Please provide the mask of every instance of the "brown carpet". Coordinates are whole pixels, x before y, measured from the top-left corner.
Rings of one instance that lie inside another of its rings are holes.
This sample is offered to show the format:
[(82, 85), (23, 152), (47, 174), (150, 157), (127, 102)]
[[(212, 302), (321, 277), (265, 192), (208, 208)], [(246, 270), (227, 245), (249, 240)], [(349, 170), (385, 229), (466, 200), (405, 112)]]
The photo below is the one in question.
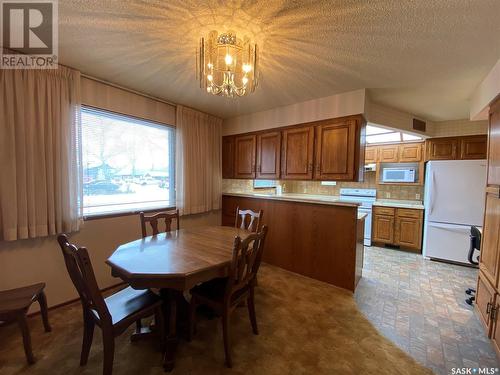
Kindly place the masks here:
[[(247, 374), (431, 374), (431, 371), (421, 366), (381, 335), (359, 311), (351, 294), (335, 287), (263, 264), (259, 278), (259, 286), (255, 296), (260, 335), (256, 336), (252, 334), (246, 308), (237, 309), (232, 319), (233, 365), (232, 370), (225, 369), (220, 319), (209, 320), (201, 316), (198, 321), (198, 332), (191, 344), (181, 339), (178, 347), (175, 374), (216, 374), (220, 373)], [(79, 361), (82, 332), (81, 309), (79, 303), (50, 311), (50, 317), (53, 333), (44, 333), (39, 315), (30, 318), (34, 351), (38, 361), (34, 366), (26, 366), (20, 335), (15, 325), (0, 329), (0, 371), (1, 375), (22, 374), (101, 374), (102, 352), (100, 329), (96, 329), (88, 366), (79, 368)], [(162, 374), (161, 355), (154, 340), (131, 343), (126, 333), (118, 339), (116, 346), (114, 374)]]

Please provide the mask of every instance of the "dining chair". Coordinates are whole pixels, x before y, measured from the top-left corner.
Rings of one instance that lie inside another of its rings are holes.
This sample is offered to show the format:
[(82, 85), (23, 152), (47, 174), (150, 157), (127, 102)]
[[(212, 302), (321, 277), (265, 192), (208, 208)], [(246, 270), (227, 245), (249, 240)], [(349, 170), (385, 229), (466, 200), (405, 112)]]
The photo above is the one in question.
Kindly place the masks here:
[(57, 238), (63, 254), (68, 273), (79, 295), (81, 301), (83, 312), (84, 330), (80, 362), (80, 366), (86, 365), (91, 347), (95, 325), (101, 328), (102, 332), (104, 357), (103, 370), (104, 375), (112, 374), (115, 338), (120, 335), (132, 324), (144, 318), (154, 315), (160, 334), (162, 345), (164, 345), (164, 328), (161, 298), (148, 290), (136, 290), (128, 287), (106, 298), (102, 296), (97, 283), (87, 249), (83, 247), (78, 247), (70, 243), (65, 234), (60, 234)]
[(12, 323), (17, 322), (21, 330), (26, 358), (29, 364), (35, 363), (35, 358), (32, 351), (31, 338), (27, 320), (27, 313), (33, 302), (38, 301), (45, 331), (50, 333), (51, 329), (49, 322), (46, 297), (44, 291), (45, 283), (40, 283), (32, 285), (8, 290), (0, 291), (0, 327)]
[(148, 236), (147, 231), (147, 223), (149, 223), (152, 229), (152, 235), (156, 235), (160, 233), (159, 226), (159, 220), (163, 219), (165, 223), (165, 232), (170, 232), (172, 227), (172, 222), (175, 218), (176, 224), (176, 229), (179, 230), (180, 228), (179, 213), (179, 209), (175, 210), (162, 212), (149, 216), (145, 216), (144, 212), (140, 212), (140, 216), (142, 235), (143, 238)]
[(240, 303), (246, 300), (253, 332), (256, 336), (258, 332), (254, 300), (254, 290), (256, 277), (261, 261), (264, 244), (268, 229), (264, 224), (260, 232), (250, 234), (243, 240), (238, 236), (234, 240), (231, 264), (228, 278), (217, 278), (194, 287), (190, 292), (192, 296), (189, 309), (190, 321), (189, 339), (193, 338), (196, 328), (196, 311), (198, 304), (206, 305), (222, 317), (223, 338), (225, 353), (225, 362), (227, 367), (232, 368), (232, 363), (230, 341), (230, 328), (229, 323), (230, 315)]
[(238, 206), (236, 209), (236, 214), (235, 227), (247, 230), (251, 232), (257, 232), (259, 229), (260, 221), (263, 216), (263, 211), (260, 209), (258, 213), (248, 209), (246, 210), (241, 210)]

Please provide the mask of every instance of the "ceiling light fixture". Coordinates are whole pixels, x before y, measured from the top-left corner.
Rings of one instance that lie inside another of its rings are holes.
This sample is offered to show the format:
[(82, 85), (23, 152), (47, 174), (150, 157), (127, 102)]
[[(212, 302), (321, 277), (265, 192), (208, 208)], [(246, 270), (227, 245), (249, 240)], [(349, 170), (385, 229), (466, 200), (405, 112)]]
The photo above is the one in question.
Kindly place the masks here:
[(258, 52), (257, 45), (250, 42), (249, 38), (239, 39), (234, 32), (230, 31), (220, 34), (216, 31), (211, 31), (207, 38), (202, 37), (200, 41), (200, 46), (197, 61), (197, 73), (201, 88), (206, 90), (210, 94), (229, 97), (244, 96), (255, 91), (258, 83)]

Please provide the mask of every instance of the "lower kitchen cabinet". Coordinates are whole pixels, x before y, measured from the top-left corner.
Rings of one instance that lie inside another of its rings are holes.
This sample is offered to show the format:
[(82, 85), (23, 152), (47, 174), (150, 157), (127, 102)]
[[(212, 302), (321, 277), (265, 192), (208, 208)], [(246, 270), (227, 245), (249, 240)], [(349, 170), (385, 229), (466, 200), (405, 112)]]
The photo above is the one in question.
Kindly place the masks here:
[(498, 305), (498, 298), (495, 298), (496, 293), (494, 288), (489, 282), (482, 272), (479, 272), (477, 285), (476, 292), (475, 307), (478, 313), (481, 322), (484, 326), (486, 328), (486, 332), (489, 338), (491, 336), (491, 332), (492, 322), (496, 311), (495, 304), (495, 300)]
[(389, 207), (373, 206), (373, 213), (372, 236), (372, 242), (396, 246), (415, 251), (420, 251), (422, 242), (423, 216), (423, 211), (418, 209), (396, 208)]

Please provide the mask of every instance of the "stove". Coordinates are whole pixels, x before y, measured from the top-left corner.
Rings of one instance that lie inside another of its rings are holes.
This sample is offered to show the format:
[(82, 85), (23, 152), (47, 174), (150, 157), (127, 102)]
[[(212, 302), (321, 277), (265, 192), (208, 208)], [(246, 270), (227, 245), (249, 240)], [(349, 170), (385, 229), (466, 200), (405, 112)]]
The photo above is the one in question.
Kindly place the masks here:
[(372, 206), (376, 199), (376, 189), (361, 189), (342, 188), (340, 191), (340, 196), (341, 200), (359, 203), (358, 211), (367, 214), (365, 221), (364, 246), (371, 246), (371, 239), (372, 217)]

